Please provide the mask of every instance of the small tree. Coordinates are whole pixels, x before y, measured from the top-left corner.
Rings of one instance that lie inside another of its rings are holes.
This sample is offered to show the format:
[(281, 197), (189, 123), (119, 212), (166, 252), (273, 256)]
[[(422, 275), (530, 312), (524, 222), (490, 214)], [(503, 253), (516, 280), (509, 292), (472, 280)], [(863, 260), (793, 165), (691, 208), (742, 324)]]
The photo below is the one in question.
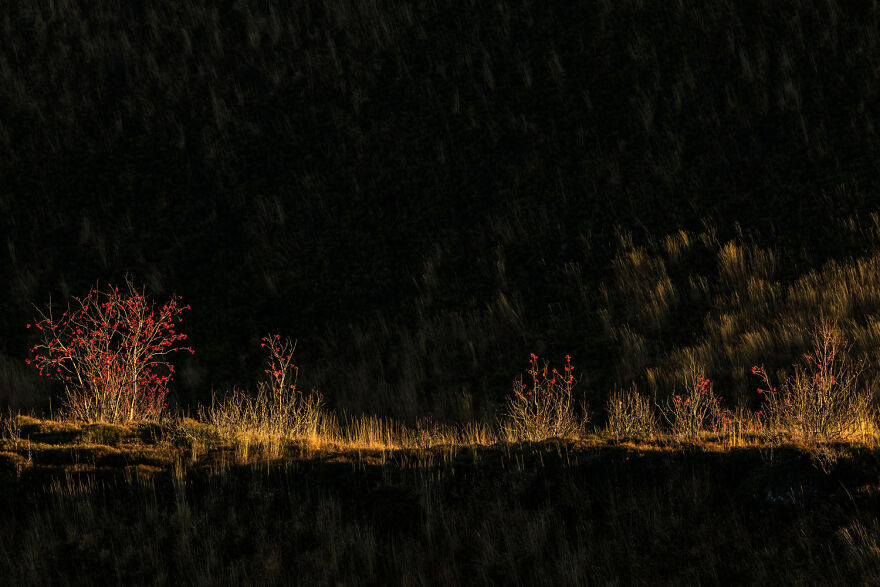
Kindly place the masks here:
[(174, 346), (187, 337), (175, 330), (182, 311), (191, 307), (179, 305), (179, 298), (173, 298), (158, 309), (147, 298), (143, 289), (137, 290), (130, 279), (126, 278), (127, 292), (112, 286), (105, 292), (96, 287), (84, 298), (76, 297), (59, 319), (54, 318), (51, 303), (46, 312), (38, 310), (37, 322), (26, 325), (39, 331), (41, 340), (30, 349), (32, 357), (27, 359), (42, 375), (62, 381), (65, 387), (65, 409), (71, 417), (91, 422), (98, 421), (118, 423), (157, 418), (166, 406), (165, 398), (175, 367), (166, 360), (170, 353), (183, 350), (195, 353), (190, 347)]

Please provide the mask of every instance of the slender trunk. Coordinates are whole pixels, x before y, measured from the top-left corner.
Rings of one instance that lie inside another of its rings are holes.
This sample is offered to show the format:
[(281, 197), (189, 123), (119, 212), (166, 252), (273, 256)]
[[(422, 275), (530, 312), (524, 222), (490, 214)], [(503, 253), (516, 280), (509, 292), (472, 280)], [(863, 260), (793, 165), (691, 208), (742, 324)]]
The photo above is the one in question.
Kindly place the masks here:
[(130, 422), (134, 420), (136, 403), (138, 400), (138, 393), (137, 360), (133, 360), (131, 367), (131, 378), (132, 376), (131, 392), (128, 421)]

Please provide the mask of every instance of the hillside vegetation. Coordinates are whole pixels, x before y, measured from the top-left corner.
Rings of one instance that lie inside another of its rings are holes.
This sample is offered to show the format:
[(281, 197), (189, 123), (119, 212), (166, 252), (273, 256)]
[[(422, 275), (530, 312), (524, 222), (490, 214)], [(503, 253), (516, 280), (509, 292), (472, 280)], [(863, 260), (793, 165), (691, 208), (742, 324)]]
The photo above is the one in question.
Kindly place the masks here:
[(0, 98), (0, 216), (2, 284), (0, 394), (15, 408), (45, 407), (48, 391), (23, 371), (32, 303), (58, 302), (131, 272), (159, 296), (176, 292), (193, 305), (189, 331), (198, 355), (180, 365), (183, 374), (169, 400), (185, 407), (210, 401), (210, 392), (249, 384), (259, 365), (256, 340), (269, 329), (297, 338), (305, 377), (337, 409), (414, 421), (428, 415), (456, 422), (493, 414), (530, 351), (555, 359), (571, 353), (593, 405), (631, 383), (665, 398), (678, 371), (695, 355), (727, 398), (755, 407), (749, 368), (758, 360), (781, 373), (805, 351), (808, 322), (824, 311), (839, 317), (860, 352), (875, 358), (878, 208), (874, 121), (878, 106), (878, 26), (873, 4), (822, 1), (675, 3), (659, 6), (633, 1), (484, 3), (435, 1), (403, 6), (349, 0), (276, 4), (176, 2), (148, 6), (108, 1), (86, 12), (75, 2), (45, 0), (3, 6)]

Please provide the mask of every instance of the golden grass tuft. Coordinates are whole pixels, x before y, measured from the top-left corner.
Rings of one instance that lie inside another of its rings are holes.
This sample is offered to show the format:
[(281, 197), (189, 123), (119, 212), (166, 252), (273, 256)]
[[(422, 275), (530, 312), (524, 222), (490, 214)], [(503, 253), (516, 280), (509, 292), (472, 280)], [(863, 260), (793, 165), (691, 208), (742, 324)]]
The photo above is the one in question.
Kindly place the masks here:
[(609, 399), (606, 406), (608, 416), (607, 431), (616, 439), (636, 437), (645, 438), (651, 438), (657, 433), (658, 425), (651, 400), (638, 392), (637, 388), (633, 387), (625, 391), (616, 390)]

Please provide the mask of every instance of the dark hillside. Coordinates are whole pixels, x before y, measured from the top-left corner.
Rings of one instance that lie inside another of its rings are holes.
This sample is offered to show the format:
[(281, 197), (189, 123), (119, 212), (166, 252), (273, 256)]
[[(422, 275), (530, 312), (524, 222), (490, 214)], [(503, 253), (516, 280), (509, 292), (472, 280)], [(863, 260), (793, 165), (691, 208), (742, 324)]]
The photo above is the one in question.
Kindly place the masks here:
[(33, 303), (58, 302), (130, 272), (160, 299), (176, 291), (194, 308), (184, 325), (197, 354), (181, 364), (174, 395), (183, 405), (209, 401), (211, 390), (252, 383), (259, 369), (259, 336), (275, 330), (297, 339), (304, 380), (319, 387), (333, 407), (412, 420), (429, 413), (451, 420), (490, 415), (531, 351), (557, 360), (569, 352), (584, 375), (580, 391), (597, 407), (614, 385), (637, 384), (661, 396), (668, 394), (686, 360), (697, 357), (731, 402), (753, 402), (747, 370), (753, 363), (784, 370), (806, 346), (800, 330), (822, 311), (840, 317), (858, 350), (876, 358), (880, 304), (880, 207), (875, 120), (880, 120), (880, 37), (877, 8), (870, 2), (817, 1), (677, 3), (627, 1), (486, 3), (439, 0), (400, 5), (354, 0), (295, 2), (167, 2), (156, 5), (107, 0), (86, 10), (73, 0), (33, 0), (0, 7), (0, 255), (0, 372), (3, 376), (0, 399), (18, 408), (44, 404), (43, 389), (22, 371)]

